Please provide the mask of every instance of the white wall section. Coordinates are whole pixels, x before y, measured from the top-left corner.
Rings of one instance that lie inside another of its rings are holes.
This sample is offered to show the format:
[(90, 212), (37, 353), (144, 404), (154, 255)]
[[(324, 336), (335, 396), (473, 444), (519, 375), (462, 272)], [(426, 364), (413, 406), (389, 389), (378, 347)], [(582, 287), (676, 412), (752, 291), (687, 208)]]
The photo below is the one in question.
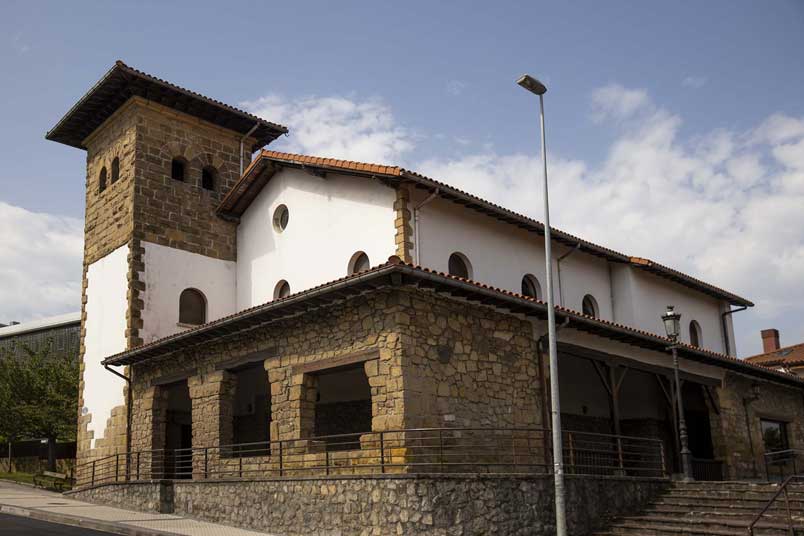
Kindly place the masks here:
[(124, 351), (126, 346), (127, 281), (129, 248), (126, 244), (89, 266), (87, 271), (85, 339), (84, 368), (83, 376), (84, 384), (83, 394), (84, 406), (92, 417), (87, 427), (94, 433), (91, 447), (94, 448), (96, 439), (104, 437), (107, 421), (111, 415), (112, 408), (124, 404), (124, 381), (103, 368), (101, 361), (106, 357)]
[[(365, 251), (372, 267), (385, 262), (395, 252), (395, 190), (367, 178), (335, 174), (319, 177), (296, 169), (282, 169), (275, 174), (243, 215), (238, 228), (237, 309), (241, 310), (273, 300), (274, 287), (280, 279), (288, 280), (292, 294), (346, 276), (350, 259), (356, 251)], [(288, 227), (279, 233), (273, 224), (274, 209), (283, 203), (289, 208)]]
[(236, 311), (235, 297), (236, 293), (236, 263), (142, 241), (144, 252), (144, 274), (145, 290), (143, 294), (144, 308), (142, 313), (143, 325), (141, 337), (145, 343), (188, 329), (178, 325), (179, 317), (179, 296), (184, 289), (193, 288), (204, 294), (207, 302), (207, 322), (232, 314)]

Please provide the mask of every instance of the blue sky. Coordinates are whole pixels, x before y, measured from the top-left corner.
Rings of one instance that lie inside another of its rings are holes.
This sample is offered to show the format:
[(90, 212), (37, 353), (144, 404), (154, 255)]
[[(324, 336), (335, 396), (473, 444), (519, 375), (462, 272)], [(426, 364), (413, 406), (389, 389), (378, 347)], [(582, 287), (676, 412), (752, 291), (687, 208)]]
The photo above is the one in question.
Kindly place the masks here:
[[(557, 192), (553, 218), (564, 229), (635, 255), (652, 257), (754, 299), (758, 309), (738, 317), (740, 353), (758, 352), (759, 328), (779, 326), (784, 343), (804, 341), (802, 290), (789, 291), (804, 274), (804, 239), (788, 205), (801, 194), (804, 109), (801, 51), (804, 47), (804, 1), (767, 2), (605, 2), (434, 2), (140, 2), (136, 5), (108, 2), (4, 2), (0, 19), (0, 125), (0, 203), (5, 203), (5, 226), (35, 214), (49, 243), (34, 251), (23, 233), (7, 239), (9, 255), (0, 264), (0, 272), (26, 289), (40, 278), (59, 279), (64, 284), (49, 289), (35, 308), (11, 297), (0, 301), (0, 321), (73, 310), (76, 272), (80, 291), (80, 253), (77, 267), (30, 275), (25, 259), (41, 253), (43, 262), (72, 266), (83, 210), (84, 152), (45, 141), (43, 135), (116, 60), (229, 103), (238, 104), (292, 127), (285, 147), (347, 157), (378, 157), (426, 171), (541, 219), (529, 169), (538, 145), (535, 100), (513, 83), (519, 74), (530, 71), (548, 84), (548, 141)], [(651, 196), (657, 207), (646, 213), (642, 195)], [(681, 216), (667, 229), (676, 205)]]

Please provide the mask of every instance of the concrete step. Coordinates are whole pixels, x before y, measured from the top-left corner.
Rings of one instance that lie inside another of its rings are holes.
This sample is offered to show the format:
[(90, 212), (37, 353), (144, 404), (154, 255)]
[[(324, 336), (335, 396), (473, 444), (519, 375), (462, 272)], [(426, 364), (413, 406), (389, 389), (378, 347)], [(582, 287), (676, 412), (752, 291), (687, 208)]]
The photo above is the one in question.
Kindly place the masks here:
[[(736, 516), (746, 517), (752, 519), (758, 514), (761, 508), (748, 507), (738, 504), (727, 506), (685, 505), (678, 505), (656, 504), (647, 507), (644, 511), (645, 514), (653, 514), (683, 516), (690, 515), (719, 515), (735, 517)], [(787, 508), (783, 505), (776, 505), (768, 510), (765, 517), (772, 517), (787, 516)], [(801, 508), (797, 509), (790, 508), (794, 516), (800, 516), (804, 515), (804, 509)]]
[[(624, 532), (618, 532), (621, 528), (630, 530), (636, 527), (641, 527), (645, 530), (644, 534), (660, 534), (671, 533), (692, 534), (745, 534), (750, 521), (711, 516), (689, 516), (685, 517), (652, 515), (625, 517), (607, 529), (615, 534), (620, 534)], [(763, 521), (755, 526), (762, 531), (763, 536), (784, 536), (788, 534), (787, 523), (776, 520)], [(796, 528), (804, 529), (804, 524), (796, 525)]]
[[(735, 501), (714, 499), (678, 498), (661, 497), (652, 501), (646, 508), (673, 511), (693, 510), (713, 512), (720, 511), (741, 511), (757, 513), (767, 505), (767, 501), (761, 500), (747, 500)], [(804, 501), (790, 500), (789, 507), (792, 512), (804, 512)], [(787, 505), (783, 498), (772, 503), (770, 510), (787, 511)]]
[[(672, 489), (662, 494), (663, 497), (694, 497), (703, 500), (713, 499), (738, 500), (756, 500), (766, 502), (772, 498), (777, 491), (767, 492), (749, 490), (741, 492), (734, 490), (723, 491), (711, 490), (696, 492), (690, 490)], [(788, 497), (792, 500), (804, 501), (804, 491), (791, 491), (788, 491)]]

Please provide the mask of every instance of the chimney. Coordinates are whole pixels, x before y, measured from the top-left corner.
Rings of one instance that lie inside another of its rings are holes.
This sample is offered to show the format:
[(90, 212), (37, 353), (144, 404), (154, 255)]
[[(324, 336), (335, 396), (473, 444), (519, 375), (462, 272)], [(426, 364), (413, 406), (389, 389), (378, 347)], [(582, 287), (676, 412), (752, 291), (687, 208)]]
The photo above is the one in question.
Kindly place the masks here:
[(761, 331), (761, 335), (763, 346), (763, 353), (767, 353), (777, 351), (780, 347), (780, 342), (779, 331), (776, 329), (766, 329)]

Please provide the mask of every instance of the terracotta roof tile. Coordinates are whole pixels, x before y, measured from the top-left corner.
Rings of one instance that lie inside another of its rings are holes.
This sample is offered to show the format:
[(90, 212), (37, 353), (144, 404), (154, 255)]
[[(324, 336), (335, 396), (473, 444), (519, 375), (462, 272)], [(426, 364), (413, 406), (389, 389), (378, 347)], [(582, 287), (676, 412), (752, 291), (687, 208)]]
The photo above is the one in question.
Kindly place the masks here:
[(804, 365), (804, 342), (800, 344), (784, 347), (774, 351), (753, 356), (746, 358), (748, 362), (769, 367), (787, 367)]
[[(540, 305), (546, 309), (547, 305), (544, 301), (514, 292), (416, 265), (403, 262), (398, 256), (391, 256), (387, 262), (359, 273), (337, 279), (300, 292), (253, 307), (177, 334), (171, 335), (136, 348), (107, 357), (103, 363), (113, 363), (122, 357), (144, 351), (151, 351), (181, 338), (185, 338), (189, 335), (206, 331), (221, 324), (237, 320), (261, 309), (283, 303), (302, 300), (307, 296), (336, 285), (358, 280), (369, 274), (389, 269), (408, 269), (413, 273), (430, 274), (442, 279), (462, 282), (476, 288)], [(804, 381), (796, 375), (774, 369), (764, 365), (682, 343), (677, 343), (678, 347), (689, 356), (690, 354), (708, 357), (716, 362), (733, 365), (747, 372), (755, 371), (804, 386)], [(618, 323), (589, 316), (572, 309), (556, 306), (555, 310), (560, 315), (604, 328), (613, 328), (660, 344), (669, 346), (673, 341), (664, 336)]]

